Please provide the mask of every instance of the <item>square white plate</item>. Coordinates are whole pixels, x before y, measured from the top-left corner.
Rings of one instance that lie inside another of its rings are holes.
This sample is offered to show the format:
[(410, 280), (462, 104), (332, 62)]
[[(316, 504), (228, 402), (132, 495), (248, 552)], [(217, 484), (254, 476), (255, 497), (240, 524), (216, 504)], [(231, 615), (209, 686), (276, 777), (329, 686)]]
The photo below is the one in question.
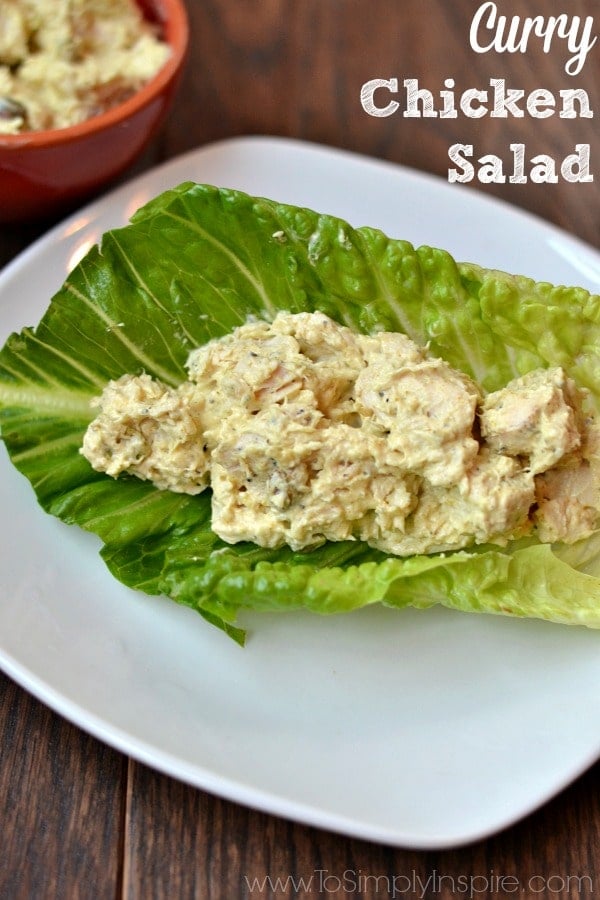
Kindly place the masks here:
[[(251, 636), (243, 650), (191, 611), (168, 600), (131, 592), (111, 578), (97, 554), (97, 540), (42, 513), (28, 484), (11, 466), (2, 447), (0, 458), (0, 665), (15, 680), (61, 714), (104, 741), (163, 772), (233, 800), (314, 825), (392, 844), (421, 848), (449, 847), (485, 836), (525, 815), (578, 775), (600, 755), (600, 634), (585, 629), (435, 610), (425, 612), (372, 609), (330, 619), (300, 614), (247, 616)], [(162, 190), (189, 179), (234, 188), (342, 216), (354, 225), (377, 226), (393, 236), (448, 249), (456, 258), (556, 282), (600, 289), (600, 254), (550, 225), (476, 192), (396, 166), (321, 147), (275, 138), (240, 138), (202, 148), (151, 171), (77, 213), (29, 248), (0, 274), (0, 341), (22, 326), (36, 324), (70, 268), (107, 228), (124, 224), (136, 208)]]

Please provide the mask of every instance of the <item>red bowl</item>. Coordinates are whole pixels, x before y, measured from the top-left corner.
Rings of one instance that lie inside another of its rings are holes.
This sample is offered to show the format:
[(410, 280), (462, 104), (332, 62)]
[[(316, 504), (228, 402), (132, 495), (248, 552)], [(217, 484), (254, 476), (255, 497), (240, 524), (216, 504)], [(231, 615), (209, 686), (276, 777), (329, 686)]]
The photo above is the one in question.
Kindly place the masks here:
[(134, 95), (113, 109), (79, 124), (67, 128), (10, 135), (0, 135), (0, 222), (30, 221), (43, 218), (67, 209), (95, 192), (124, 171), (143, 150), (166, 116), (176, 89), (186, 53), (189, 33), (186, 11), (182, 0), (137, 0), (146, 17), (159, 25), (162, 36), (171, 47), (170, 57), (156, 76)]

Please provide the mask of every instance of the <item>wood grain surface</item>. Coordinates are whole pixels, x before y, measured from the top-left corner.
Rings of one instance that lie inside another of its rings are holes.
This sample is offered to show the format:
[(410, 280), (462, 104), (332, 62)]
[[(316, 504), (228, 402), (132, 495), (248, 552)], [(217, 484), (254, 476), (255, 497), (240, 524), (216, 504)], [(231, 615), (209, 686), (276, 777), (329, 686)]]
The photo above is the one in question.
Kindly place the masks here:
[[(96, 741), (46, 708), (0, 674), (0, 900), (199, 898), (354, 897), (378, 899), (395, 896), (442, 898), (466, 896), (466, 878), (475, 897), (595, 897), (600, 890), (600, 764), (591, 769), (535, 813), (488, 840), (442, 852), (419, 852), (387, 847), (310, 828), (232, 804), (154, 772)], [(494, 152), (508, 162), (510, 143), (525, 143), (528, 156), (545, 153), (560, 161), (579, 143), (591, 146), (593, 183), (522, 184), (472, 184), (468, 189), (483, 191), (525, 208), (600, 248), (600, 143), (596, 118), (568, 120), (559, 118), (439, 118), (369, 117), (360, 106), (360, 86), (372, 78), (414, 78), (435, 94), (452, 77), (458, 93), (468, 88), (488, 89), (491, 78), (505, 78), (507, 85), (527, 91), (584, 88), (594, 109), (599, 106), (600, 50), (594, 46), (579, 76), (565, 74), (566, 42), (556, 41), (547, 54), (537, 41), (525, 53), (474, 53), (469, 46), (469, 25), (480, 2), (437, 0), (188, 0), (192, 44), (183, 83), (169, 122), (128, 176), (204, 143), (236, 135), (273, 134), (319, 142), (398, 162), (447, 178), (449, 148), (454, 142), (473, 143), (477, 155)], [(508, 17), (541, 14), (600, 18), (597, 0), (537, 0), (499, 0), (499, 11)], [(0, 266), (7, 263), (51, 225), (52, 221), (0, 228)]]

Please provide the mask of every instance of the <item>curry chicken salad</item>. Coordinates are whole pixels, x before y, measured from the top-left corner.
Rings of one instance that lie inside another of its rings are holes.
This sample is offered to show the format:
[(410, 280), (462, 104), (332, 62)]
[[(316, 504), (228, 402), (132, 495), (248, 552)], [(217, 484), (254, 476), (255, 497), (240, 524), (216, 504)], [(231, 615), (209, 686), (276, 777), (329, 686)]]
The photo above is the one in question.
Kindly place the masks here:
[(95, 403), (99, 412), (85, 433), (82, 452), (94, 468), (116, 478), (125, 472), (154, 483), (160, 489), (193, 494), (212, 488), (212, 530), (228, 544), (248, 540), (264, 547), (288, 546), (297, 551), (327, 541), (360, 540), (391, 555), (405, 556), (453, 550), (484, 543), (502, 545), (533, 532), (543, 542), (575, 542), (599, 527), (599, 431), (586, 402), (586, 394), (558, 367), (535, 369), (487, 395), (469, 378), (400, 333), (358, 334), (320, 313), (279, 313), (272, 322), (253, 320), (191, 352), (187, 365), (189, 380), (174, 388), (144, 374), (127, 374), (109, 383)]
[(153, 25), (144, 18), (141, 8), (134, 0), (0, 0), (0, 133), (11, 134), (72, 126), (112, 108), (130, 97), (155, 75), (168, 59), (170, 50)]

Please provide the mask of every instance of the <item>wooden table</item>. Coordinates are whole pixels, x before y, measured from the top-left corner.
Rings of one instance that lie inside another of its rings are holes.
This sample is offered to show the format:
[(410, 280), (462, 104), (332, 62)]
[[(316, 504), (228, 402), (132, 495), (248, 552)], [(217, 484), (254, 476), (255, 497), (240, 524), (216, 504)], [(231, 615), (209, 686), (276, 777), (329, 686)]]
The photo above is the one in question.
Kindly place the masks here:
[[(592, 897), (600, 888), (600, 764), (540, 810), (497, 836), (466, 847), (440, 852), (406, 851), (337, 836), (237, 806), (164, 777), (98, 742), (45, 708), (5, 677), (0, 675), (0, 824), (0, 898), (69, 898), (196, 898), (357, 896), (370, 899), (392, 896), (391, 885), (415, 887), (396, 896), (467, 897), (464, 879), (472, 876), (473, 896), (541, 896)], [(592, 48), (578, 76), (565, 73), (566, 42), (555, 38), (547, 54), (536, 38), (525, 53), (475, 52), (470, 43), (470, 25), (479, 4), (465, 0), (215, 0), (188, 0), (192, 32), (191, 51), (184, 82), (169, 124), (130, 174), (215, 139), (254, 133), (284, 135), (341, 147), (402, 163), (447, 177), (451, 144), (474, 144), (474, 158), (490, 152), (510, 160), (509, 144), (524, 143), (527, 157), (544, 152), (559, 162), (579, 144), (590, 144), (593, 183), (483, 184), (475, 178), (470, 186), (532, 211), (600, 248), (600, 142), (595, 118), (549, 116), (425, 118), (368, 115), (360, 105), (360, 86), (373, 79), (412, 78), (438, 96), (446, 78), (454, 78), (457, 97), (467, 88), (490, 89), (490, 79), (506, 79), (506, 87), (547, 90), (557, 98), (562, 89), (585, 88), (592, 108), (599, 106), (600, 48)], [(0, 265), (6, 263), (52, 223), (38, 223), (0, 229)], [(583, 21), (598, 12), (597, 0), (550, 1), (534, 5), (556, 16), (566, 7)], [(251, 894), (248, 884), (267, 876), (304, 878), (298, 889), (269, 887)], [(531, 4), (521, 0), (504, 0), (498, 11), (506, 16), (531, 14)], [(382, 91), (375, 95), (381, 108), (394, 96)], [(482, 27), (478, 39), (483, 46), (492, 36)]]

